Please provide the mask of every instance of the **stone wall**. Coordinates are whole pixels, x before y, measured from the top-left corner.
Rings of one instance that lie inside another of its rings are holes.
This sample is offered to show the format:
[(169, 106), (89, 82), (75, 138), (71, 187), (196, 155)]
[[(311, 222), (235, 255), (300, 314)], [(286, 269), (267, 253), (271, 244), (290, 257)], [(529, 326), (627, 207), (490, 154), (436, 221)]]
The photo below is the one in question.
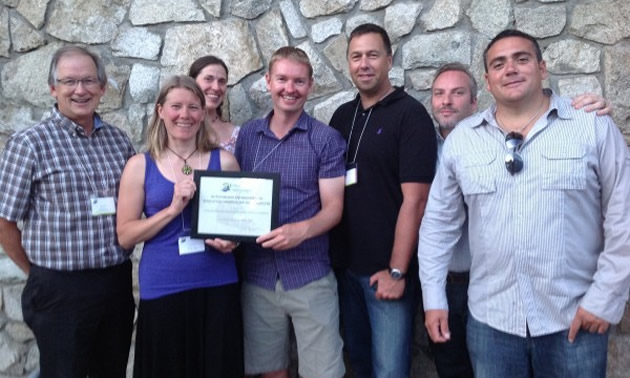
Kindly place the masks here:
[[(404, 85), (411, 94), (427, 104), (432, 76), (437, 66), (448, 61), (459, 61), (471, 66), (479, 81), (483, 83), (482, 50), (493, 35), (506, 27), (516, 27), (539, 38), (550, 73), (549, 85), (560, 94), (571, 95), (587, 91), (603, 94), (615, 105), (614, 118), (630, 142), (630, 1), (623, 0), (325, 0), (0, 0), (0, 147), (12, 132), (30, 126), (42, 118), (53, 103), (45, 80), (52, 51), (64, 44), (75, 43), (88, 45), (105, 59), (111, 80), (99, 110), (106, 120), (125, 129), (137, 147), (141, 146), (144, 129), (161, 80), (174, 73), (185, 73), (187, 67), (197, 56), (214, 53), (226, 61), (230, 69), (230, 90), (226, 110), (233, 123), (240, 124), (269, 110), (270, 102), (263, 77), (269, 57), (276, 48), (289, 44), (303, 48), (311, 58), (315, 71), (315, 87), (306, 108), (318, 118), (327, 123), (335, 108), (355, 95), (346, 65), (345, 52), (349, 32), (359, 23), (372, 22), (382, 25), (388, 30), (394, 44), (394, 66), (389, 75), (395, 85)], [(0, 376), (25, 377), (37, 367), (38, 352), (32, 334), (21, 321), (20, 296), (25, 278), (6, 256), (0, 251)], [(621, 325), (614, 329), (610, 342), (609, 377), (627, 376), (630, 366), (630, 311)], [(421, 352), (414, 362), (414, 377), (432, 376)], [(491, 101), (488, 93), (482, 90), (480, 101), (481, 109)]]

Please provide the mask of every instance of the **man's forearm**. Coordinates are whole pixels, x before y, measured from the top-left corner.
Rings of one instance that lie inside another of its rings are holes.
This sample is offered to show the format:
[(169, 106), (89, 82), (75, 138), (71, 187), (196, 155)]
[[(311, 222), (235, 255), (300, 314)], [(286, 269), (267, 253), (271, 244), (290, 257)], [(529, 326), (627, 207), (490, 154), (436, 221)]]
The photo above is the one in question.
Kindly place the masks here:
[(21, 232), (15, 222), (11, 222), (0, 218), (0, 244), (7, 255), (15, 264), (27, 274), (30, 272), (30, 263), (27, 257), (21, 242)]
[(395, 235), (390, 262), (390, 267), (400, 269), (405, 272), (407, 272), (412, 256), (418, 244), (418, 232), (425, 208), (427, 200), (429, 184), (417, 184), (403, 184), (403, 191), (404, 197), (398, 216), (395, 231)]

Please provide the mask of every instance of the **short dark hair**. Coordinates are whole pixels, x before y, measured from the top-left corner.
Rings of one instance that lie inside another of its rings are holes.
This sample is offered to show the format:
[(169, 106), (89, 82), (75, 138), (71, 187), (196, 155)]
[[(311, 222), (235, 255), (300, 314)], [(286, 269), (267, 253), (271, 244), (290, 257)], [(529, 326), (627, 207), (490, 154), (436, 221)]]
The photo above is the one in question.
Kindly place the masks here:
[[(210, 65), (219, 65), (223, 67), (226, 73), (226, 80), (230, 72), (225, 62), (221, 59), (213, 55), (206, 55), (208, 56), (203, 56), (195, 60), (190, 66), (188, 76), (196, 80), (197, 77), (201, 72), (204, 68)], [(217, 108), (217, 113), (219, 117), (222, 117), (222, 111), (223, 101)]]
[(536, 39), (532, 36), (524, 32), (514, 29), (506, 29), (498, 34), (490, 41), (483, 54), (484, 66), (485, 72), (488, 73), (488, 66), (487, 57), (489, 49), (497, 42), (502, 39), (513, 37), (517, 37), (529, 40), (534, 47), (537, 62), (541, 62), (543, 58), (542, 57), (542, 53), (539, 45)]
[(107, 76), (104, 65), (99, 56), (84, 47), (75, 45), (67, 45), (56, 50), (51, 60), (48, 77), (48, 82), (49, 86), (53, 86), (57, 81), (57, 66), (59, 61), (63, 56), (70, 55), (76, 55), (87, 56), (91, 58), (96, 66), (97, 74), (97, 79), (102, 87), (106, 86), (107, 82)]
[(439, 67), (434, 76), (432, 83), (432, 87), (436, 80), (442, 73), (450, 71), (455, 71), (464, 73), (469, 79), (469, 85), (470, 89), (471, 99), (472, 100), (477, 98), (478, 90), (478, 86), (476, 81), (474, 77), (468, 68), (464, 64), (457, 62), (451, 62), (443, 65)]
[(384, 28), (375, 24), (371, 23), (364, 23), (354, 28), (350, 35), (348, 42), (348, 47), (352, 39), (366, 34), (375, 33), (380, 35), (387, 53), (390, 57), (392, 54), (392, 48), (390, 39), (387, 33)]

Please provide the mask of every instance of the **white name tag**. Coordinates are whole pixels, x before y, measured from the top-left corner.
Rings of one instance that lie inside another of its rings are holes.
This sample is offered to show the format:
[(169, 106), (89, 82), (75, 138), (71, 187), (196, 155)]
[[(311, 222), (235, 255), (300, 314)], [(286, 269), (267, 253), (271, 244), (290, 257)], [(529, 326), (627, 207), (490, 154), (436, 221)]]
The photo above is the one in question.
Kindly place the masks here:
[(92, 197), (90, 201), (91, 201), (92, 216), (112, 215), (116, 214), (116, 209), (114, 197)]
[(204, 252), (205, 250), (205, 244), (203, 239), (194, 239), (189, 236), (184, 236), (178, 238), (179, 254), (182, 255)]
[(355, 164), (352, 165), (347, 167), (345, 177), (345, 186), (355, 185), (358, 181), (358, 166)]

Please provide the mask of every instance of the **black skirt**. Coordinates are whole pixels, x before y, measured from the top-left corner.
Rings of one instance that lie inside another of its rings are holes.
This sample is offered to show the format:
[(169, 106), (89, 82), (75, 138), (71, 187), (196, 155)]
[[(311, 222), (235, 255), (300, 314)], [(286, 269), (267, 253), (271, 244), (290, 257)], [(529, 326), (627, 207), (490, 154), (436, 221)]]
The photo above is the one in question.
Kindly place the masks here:
[(243, 377), (243, 340), (240, 301), (240, 284), (232, 284), (223, 286), (197, 289), (174, 294), (152, 300), (139, 300), (133, 377), (137, 378), (186, 378)]

